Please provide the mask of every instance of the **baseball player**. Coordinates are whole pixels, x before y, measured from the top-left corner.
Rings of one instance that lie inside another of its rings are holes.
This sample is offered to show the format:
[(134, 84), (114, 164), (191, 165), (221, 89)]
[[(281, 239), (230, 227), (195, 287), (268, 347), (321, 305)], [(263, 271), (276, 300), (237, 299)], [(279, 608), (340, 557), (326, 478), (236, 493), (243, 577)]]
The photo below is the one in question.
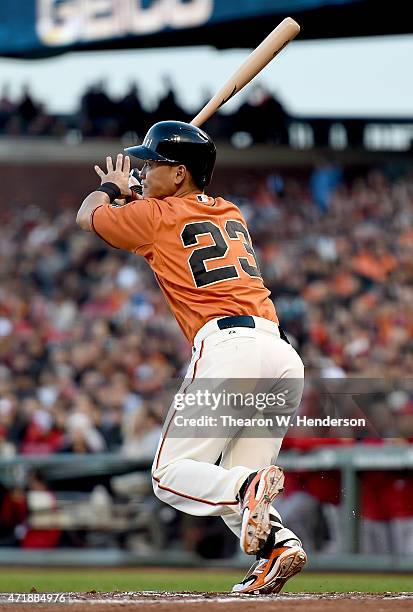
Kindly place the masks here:
[[(133, 195), (129, 186), (130, 158), (119, 153), (114, 167), (111, 157), (106, 158), (106, 171), (94, 166), (102, 185), (86, 197), (77, 213), (77, 222), (82, 229), (94, 232), (111, 246), (143, 256), (153, 271), (164, 295), (183, 332), (193, 346), (193, 354), (185, 380), (184, 395), (195, 385), (203, 381), (210, 385), (237, 380), (248, 387), (247, 380), (278, 381), (296, 380), (300, 382), (291, 400), (290, 413), (295, 411), (301, 399), (303, 375), (302, 361), (281, 330), (270, 294), (263, 283), (245, 220), (236, 206), (220, 197), (214, 198), (204, 194), (215, 165), (216, 149), (212, 140), (203, 130), (182, 122), (164, 121), (151, 126), (141, 146), (129, 147), (125, 152), (145, 162), (140, 173), (144, 195)], [(244, 593), (278, 593), (288, 579), (300, 571), (306, 563), (306, 555), (297, 536), (285, 526), (271, 502), (283, 488), (284, 474), (275, 464), (282, 441), (282, 435), (255, 436), (246, 426), (228, 439), (214, 435), (199, 437), (176, 435), (176, 409), (172, 406), (165, 425), (153, 464), (152, 475), (155, 494), (164, 502), (186, 513), (202, 516), (221, 516), (227, 525), (240, 539), (241, 549), (257, 559), (242, 582), (233, 586), (233, 591)], [(127, 203), (123, 206), (112, 205), (114, 201), (124, 198)], [(200, 406), (194, 406), (192, 414), (201, 414)]]

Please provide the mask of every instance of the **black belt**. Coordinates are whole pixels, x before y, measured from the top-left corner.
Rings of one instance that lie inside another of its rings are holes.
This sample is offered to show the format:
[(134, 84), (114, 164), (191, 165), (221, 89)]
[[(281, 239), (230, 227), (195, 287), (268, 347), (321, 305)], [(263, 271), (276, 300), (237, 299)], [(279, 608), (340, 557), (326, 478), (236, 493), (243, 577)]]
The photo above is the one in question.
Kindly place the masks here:
[[(238, 327), (255, 328), (255, 322), (253, 316), (244, 315), (242, 316), (232, 316), (223, 318), (218, 320), (217, 323), (220, 330), (229, 329), (229, 328)], [(285, 341), (290, 344), (290, 343), (283, 329), (279, 326), (279, 331), (281, 339)]]
[(255, 322), (253, 317), (245, 315), (246, 316), (231, 316), (223, 318), (217, 321), (218, 326), (220, 330), (228, 329), (235, 327), (240, 327), (255, 328)]

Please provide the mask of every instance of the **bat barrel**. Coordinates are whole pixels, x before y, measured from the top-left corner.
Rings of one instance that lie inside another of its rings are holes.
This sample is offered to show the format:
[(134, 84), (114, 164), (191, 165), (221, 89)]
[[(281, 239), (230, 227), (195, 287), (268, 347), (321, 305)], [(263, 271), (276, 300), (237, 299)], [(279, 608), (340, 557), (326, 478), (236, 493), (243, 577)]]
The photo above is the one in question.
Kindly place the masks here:
[(248, 57), (240, 67), (228, 80), (225, 84), (213, 97), (191, 122), (195, 126), (199, 127), (206, 121), (222, 106), (246, 85), (292, 40), (296, 37), (300, 30), (299, 24), (289, 16), (281, 22), (266, 38)]

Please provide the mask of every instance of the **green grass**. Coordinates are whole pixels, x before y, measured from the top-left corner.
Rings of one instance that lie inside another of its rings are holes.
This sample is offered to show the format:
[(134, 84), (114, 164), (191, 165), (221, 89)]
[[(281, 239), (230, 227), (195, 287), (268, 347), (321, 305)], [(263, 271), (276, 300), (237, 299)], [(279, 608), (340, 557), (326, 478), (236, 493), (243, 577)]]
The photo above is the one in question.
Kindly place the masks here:
[[(25, 568), (0, 569), (0, 592), (29, 592), (33, 586), (40, 592), (59, 592), (78, 591), (82, 592), (93, 590), (104, 592), (113, 591), (146, 591), (150, 590), (161, 591), (228, 591), (242, 576), (242, 571), (226, 570), (217, 571), (201, 569), (200, 570), (146, 569), (95, 569), (81, 568), (77, 569)], [(323, 574), (306, 572), (296, 577), (287, 583), (284, 592), (340, 592), (359, 591), (364, 592), (413, 591), (413, 577), (408, 575), (376, 574)]]

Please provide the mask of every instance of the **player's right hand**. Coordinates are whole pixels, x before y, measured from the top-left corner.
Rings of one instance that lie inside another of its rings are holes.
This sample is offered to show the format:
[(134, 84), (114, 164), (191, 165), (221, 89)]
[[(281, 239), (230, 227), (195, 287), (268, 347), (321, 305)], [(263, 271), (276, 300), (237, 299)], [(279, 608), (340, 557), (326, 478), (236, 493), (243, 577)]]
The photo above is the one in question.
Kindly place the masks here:
[(129, 187), (130, 159), (128, 156), (123, 156), (123, 154), (117, 154), (115, 169), (113, 165), (112, 159), (109, 155), (106, 159), (107, 172), (106, 173), (96, 164), (94, 168), (101, 180), (101, 184), (107, 182), (111, 182), (117, 185), (121, 191), (122, 196), (129, 197), (133, 194), (132, 193)]

